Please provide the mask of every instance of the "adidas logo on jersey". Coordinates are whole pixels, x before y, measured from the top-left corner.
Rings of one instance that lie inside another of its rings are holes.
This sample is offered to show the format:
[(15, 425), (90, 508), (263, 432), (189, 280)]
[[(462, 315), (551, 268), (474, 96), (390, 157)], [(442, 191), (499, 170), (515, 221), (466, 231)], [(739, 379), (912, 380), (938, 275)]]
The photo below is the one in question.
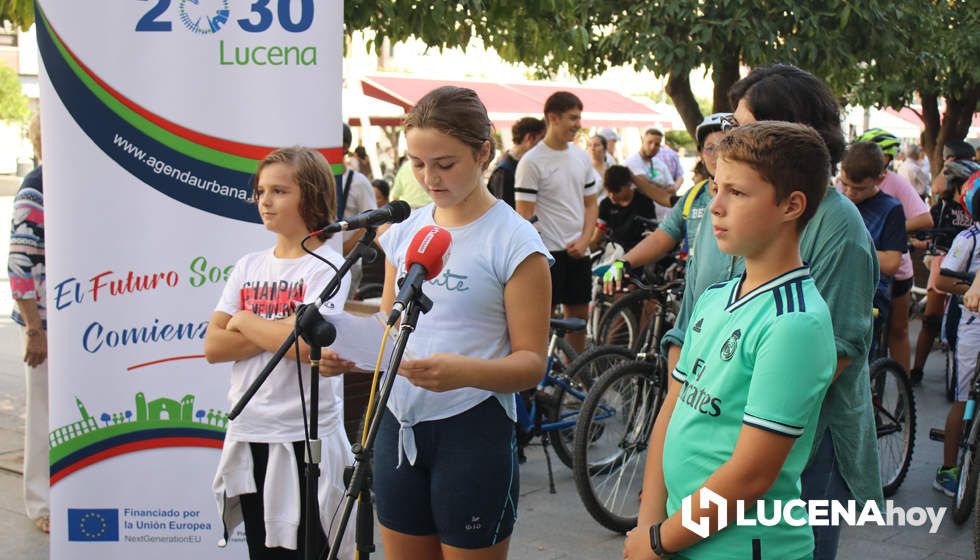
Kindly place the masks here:
[(703, 318), (699, 318), (697, 322), (694, 325), (692, 331), (700, 334), (702, 326), (703, 322)]

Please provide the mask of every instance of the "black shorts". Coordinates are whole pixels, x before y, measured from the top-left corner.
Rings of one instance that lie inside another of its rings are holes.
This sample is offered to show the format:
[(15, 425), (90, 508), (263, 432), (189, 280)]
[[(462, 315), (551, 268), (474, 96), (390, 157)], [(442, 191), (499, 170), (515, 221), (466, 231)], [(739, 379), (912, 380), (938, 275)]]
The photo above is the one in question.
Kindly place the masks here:
[(892, 286), (892, 298), (893, 300), (902, 296), (910, 292), (913, 286), (914, 281), (913, 277), (905, 280), (894, 280)]
[(384, 411), (375, 447), (374, 468), (374, 483), (378, 520), (384, 527), (400, 533), (419, 536), (437, 535), (442, 543), (459, 548), (472, 549), (487, 548), (511, 536), (516, 521), (519, 481), (514, 422), (509, 418), (496, 397), (492, 397), (461, 414), (444, 419), (417, 423), (413, 428), (417, 451), (415, 465), (409, 464), (406, 457), (398, 467), (399, 424), (388, 409)]
[(551, 253), (555, 261), (551, 269), (552, 293), (552, 305), (563, 304), (573, 305), (588, 304), (591, 299), (591, 276), (590, 263), (588, 257), (578, 258), (573, 258), (565, 251), (555, 251)]

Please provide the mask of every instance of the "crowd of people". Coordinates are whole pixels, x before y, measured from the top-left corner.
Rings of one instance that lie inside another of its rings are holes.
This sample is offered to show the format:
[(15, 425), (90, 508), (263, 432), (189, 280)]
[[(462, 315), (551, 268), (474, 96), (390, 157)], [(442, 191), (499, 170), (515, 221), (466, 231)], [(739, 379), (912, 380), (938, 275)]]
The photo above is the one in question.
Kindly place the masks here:
[[(602, 278), (607, 293), (621, 291), (626, 277), (671, 254), (685, 260), (684, 294), (674, 325), (660, 342), (670, 372), (667, 396), (651, 433), (637, 527), (626, 535), (624, 558), (835, 558), (840, 527), (716, 527), (722, 513), (697, 498), (709, 491), (735, 502), (810, 500), (883, 501), (868, 369), (876, 309), (888, 311), (888, 352), (918, 382), (944, 317), (959, 326), (956, 358), (959, 380), (945, 433), (958, 433), (980, 346), (980, 288), (940, 274), (943, 269), (974, 273), (980, 266), (978, 235), (980, 165), (966, 142), (949, 142), (939, 174), (931, 177), (921, 149), (877, 128), (846, 142), (837, 99), (823, 81), (796, 67), (776, 65), (754, 69), (728, 92), (733, 112), (711, 114), (696, 128), (697, 179), (685, 189), (683, 165), (658, 128), (643, 131), (641, 149), (620, 164), (610, 153), (618, 133), (604, 128), (589, 136), (587, 152), (573, 143), (582, 128), (583, 101), (570, 92), (555, 92), (542, 107), (543, 118), (523, 117), (511, 129), (513, 146), (495, 158), (494, 128), (480, 99), (468, 88), (446, 86), (427, 93), (406, 116), (407, 158), (391, 183), (366, 176), (366, 154), (356, 153), (336, 178), (318, 151), (297, 147), (278, 149), (259, 164), (252, 194), (264, 226), (276, 236), (272, 248), (243, 256), (235, 265), (209, 323), (204, 347), (208, 362), (233, 362), (229, 396), (234, 403), (293, 328), (293, 306), (261, 299), (260, 285), (295, 285), (299, 303), (313, 302), (330, 276), (316, 257), (339, 264), (362, 234), (349, 231), (334, 245), (322, 233), (307, 241), (315, 256), (301, 250), (300, 241), (335, 220), (404, 199), (415, 209), (407, 220), (384, 230), (377, 243), (387, 258), (352, 274), (330, 300), (335, 308), (365, 284), (379, 282), (381, 311), (391, 312), (411, 238), (422, 228), (440, 226), (453, 234), (453, 249), (444, 264), (460, 282), (425, 284), (434, 308), (420, 319), (383, 415), (374, 458), (374, 488), (386, 558), (505, 558), (518, 515), (519, 476), (514, 431), (516, 392), (535, 386), (545, 369), (548, 321), (558, 306), (565, 317), (586, 318), (593, 290), (589, 252), (613, 242), (624, 250)], [(306, 468), (300, 398), (285, 360), (242, 415), (230, 424), (213, 484), (227, 529), (243, 522), (251, 558), (301, 558), (305, 526), (317, 524), (322, 547), (344, 492), (342, 473), (352, 454), (343, 430), (341, 374), (353, 367), (342, 348), (328, 348), (320, 360), (320, 437), (324, 441), (319, 520), (308, 519), (300, 484)], [(43, 234), (31, 229), (41, 207), (39, 173), (18, 193), (11, 253), (11, 282), (25, 336), (29, 380), (43, 367)], [(909, 301), (914, 279), (913, 249), (927, 250), (929, 277), (923, 322), (913, 355), (909, 335)], [(934, 480), (937, 489), (952, 496), (958, 479), (955, 440), (948, 438)], [(706, 537), (681, 526), (681, 501), (690, 495), (694, 517), (708, 518), (712, 533)], [(40, 489), (25, 477), (29, 515), (47, 520)], [(352, 529), (344, 537), (341, 558), (353, 557)], [(586, 344), (583, 333), (568, 338), (580, 351)], [(301, 357), (299, 367), (308, 381), (312, 365)], [(344, 150), (350, 151), (351, 131), (344, 125)]]

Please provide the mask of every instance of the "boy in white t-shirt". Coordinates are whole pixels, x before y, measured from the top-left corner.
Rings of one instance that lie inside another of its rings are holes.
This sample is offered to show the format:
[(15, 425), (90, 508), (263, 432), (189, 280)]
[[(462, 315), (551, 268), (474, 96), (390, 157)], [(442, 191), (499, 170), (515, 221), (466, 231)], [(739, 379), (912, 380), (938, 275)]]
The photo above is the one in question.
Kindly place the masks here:
[[(300, 340), (300, 364), (289, 351), (241, 413), (229, 424), (213, 485), (226, 536), (243, 521), (251, 559), (280, 558), (295, 549), (297, 558), (304, 557), (304, 528), (309, 524), (319, 524), (319, 542), (326, 543), (335, 512), (344, 497), (343, 470), (353, 459), (343, 426), (343, 383), (338, 375), (354, 366), (329, 349), (323, 349), (319, 373), (327, 377), (319, 383), (318, 429), (322, 447), (321, 475), (318, 482), (319, 520), (307, 519), (301, 480), (305, 479), (305, 418), (296, 375), (299, 368), (303, 387), (310, 386), (310, 346)], [(244, 256), (235, 265), (209, 323), (204, 342), (205, 357), (212, 363), (233, 361), (228, 397), (231, 405), (238, 401), (264, 368), (278, 347), (292, 333), (297, 305), (314, 302), (326, 286), (334, 271), (301, 248), (300, 242), (335, 219), (336, 195), (333, 178), (325, 158), (313, 149), (294, 147), (274, 151), (259, 164), (252, 194), (265, 227), (278, 235), (275, 247)], [(327, 241), (323, 234), (308, 239), (308, 247), (323, 259), (341, 265), (340, 242)], [(349, 279), (344, 278), (338, 291), (319, 309), (322, 314), (341, 311), (349, 288)], [(353, 558), (353, 530), (342, 536), (341, 558)]]
[[(522, 157), (518, 163), (515, 179), (516, 211), (527, 220), (537, 216), (536, 226), (545, 245), (556, 261), (552, 270), (552, 305), (563, 304), (565, 317), (586, 318), (591, 297), (591, 273), (587, 252), (598, 215), (596, 196), (599, 190), (590, 158), (583, 150), (572, 144), (581, 127), (582, 101), (570, 92), (558, 91), (546, 100), (544, 110), (547, 127), (544, 139)], [(584, 349), (584, 333), (568, 334), (569, 341), (579, 350)]]

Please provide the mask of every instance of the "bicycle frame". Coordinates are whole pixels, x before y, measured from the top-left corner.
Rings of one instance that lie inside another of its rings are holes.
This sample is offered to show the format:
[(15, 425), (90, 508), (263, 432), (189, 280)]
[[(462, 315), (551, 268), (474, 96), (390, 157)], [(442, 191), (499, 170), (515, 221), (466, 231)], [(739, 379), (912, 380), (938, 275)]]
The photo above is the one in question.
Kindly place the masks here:
[[(977, 401), (980, 400), (980, 375), (975, 375), (968, 399), (965, 403), (965, 407), (963, 417), (963, 432), (960, 442), (960, 448), (969, 452), (975, 451), (977, 445), (978, 431), (980, 431), (980, 423), (975, 421), (976, 409)], [(980, 366), (980, 353), (978, 353), (978, 366)]]
[[(641, 332), (643, 341), (639, 347), (641, 351), (637, 353), (636, 359), (640, 361), (661, 362), (656, 369), (660, 374), (660, 379), (657, 380), (662, 392), (666, 392), (667, 383), (666, 376), (666, 361), (659, 348), (659, 343), (666, 330), (666, 326), (672, 322), (668, 315), (668, 305), (676, 301), (679, 294), (675, 290), (682, 289), (683, 285), (676, 286), (672, 283), (654, 288), (640, 288), (647, 292), (651, 299), (655, 299), (658, 306), (656, 314), (652, 320), (647, 322)], [(608, 408), (605, 404), (598, 407), (601, 412), (594, 415), (594, 420), (603, 420), (616, 415), (618, 411)], [(637, 412), (632, 410), (631, 414)]]
[(648, 290), (651, 298), (656, 300), (658, 307), (656, 314), (651, 321), (648, 321), (641, 331), (641, 338), (642, 342), (638, 347), (637, 360), (644, 360), (660, 354), (659, 344), (666, 331), (666, 326), (673, 323), (673, 319), (667, 316), (669, 312), (668, 305), (677, 301), (678, 295), (677, 290), (682, 289), (684, 284), (676, 285), (677, 281)]
[(575, 415), (568, 415), (569, 419), (562, 418), (557, 422), (540, 422), (540, 411), (536, 397), (538, 393), (549, 387), (556, 386), (560, 387), (568, 394), (580, 401), (584, 401), (586, 394), (565, 380), (552, 375), (557, 360), (556, 351), (559, 334), (553, 331), (549, 340), (545, 375), (535, 388), (532, 396), (529, 400), (529, 405), (525, 404), (520, 394), (515, 394), (515, 398), (517, 413), (517, 427), (523, 434), (544, 433), (575, 427)]

